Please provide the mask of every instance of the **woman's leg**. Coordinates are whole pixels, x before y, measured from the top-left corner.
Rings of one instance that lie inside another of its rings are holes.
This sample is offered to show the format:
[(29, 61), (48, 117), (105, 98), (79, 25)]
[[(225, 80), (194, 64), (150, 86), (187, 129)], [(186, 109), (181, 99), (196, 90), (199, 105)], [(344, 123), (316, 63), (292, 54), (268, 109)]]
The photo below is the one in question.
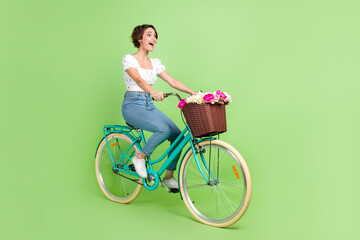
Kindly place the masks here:
[(162, 116), (163, 113), (154, 107), (155, 108), (147, 109), (142, 107), (134, 104), (131, 104), (123, 106), (123, 116), (126, 121), (131, 124), (137, 127), (147, 131), (154, 132), (154, 134), (150, 137), (145, 145), (142, 150), (142, 151), (146, 156), (150, 156), (156, 147), (166, 140), (172, 136), (171, 132), (172, 128), (167, 121), (164, 121), (164, 116)]
[[(137, 154), (136, 157), (143, 160), (146, 156), (150, 156), (156, 147), (167, 139), (172, 143), (174, 142), (181, 132), (179, 128), (163, 113), (154, 106), (151, 100), (144, 98), (143, 101), (137, 101), (139, 98), (137, 100), (133, 100), (124, 104), (123, 103), (122, 111), (124, 119), (129, 123), (137, 127), (154, 133), (148, 140), (143, 149), (141, 153)], [(165, 179), (171, 178), (175, 169), (180, 156), (180, 152), (168, 167), (166, 172)], [(169, 157), (175, 148), (169, 152)]]
[[(170, 142), (171, 145), (177, 138), (181, 133), (181, 131), (171, 119), (167, 117), (164, 113), (157, 109), (153, 111), (156, 112), (157, 116), (159, 116), (163, 121), (166, 124), (170, 127), (170, 135), (168, 139)], [(180, 151), (179, 154), (178, 154), (167, 168), (167, 171), (165, 175), (165, 179), (168, 179), (173, 177), (173, 173), (175, 169), (176, 170), (177, 163), (180, 157), (181, 153)], [(172, 154), (172, 152), (175, 150), (176, 146), (169, 152), (168, 157)]]

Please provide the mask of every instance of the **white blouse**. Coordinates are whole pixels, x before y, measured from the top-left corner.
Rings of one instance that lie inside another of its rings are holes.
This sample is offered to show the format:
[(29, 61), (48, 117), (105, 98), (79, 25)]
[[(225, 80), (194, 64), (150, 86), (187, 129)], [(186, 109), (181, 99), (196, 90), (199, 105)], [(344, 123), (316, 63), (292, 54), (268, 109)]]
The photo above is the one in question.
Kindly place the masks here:
[(125, 82), (127, 90), (128, 91), (145, 91), (139, 87), (134, 80), (130, 77), (126, 71), (127, 69), (132, 68), (136, 68), (139, 73), (142, 79), (144, 79), (149, 85), (153, 85), (156, 81), (158, 76), (161, 72), (165, 70), (165, 66), (161, 64), (161, 63), (160, 59), (154, 58), (150, 58), (153, 68), (154, 69), (147, 69), (141, 68), (136, 58), (130, 54), (126, 54), (122, 59), (122, 62), (124, 74)]

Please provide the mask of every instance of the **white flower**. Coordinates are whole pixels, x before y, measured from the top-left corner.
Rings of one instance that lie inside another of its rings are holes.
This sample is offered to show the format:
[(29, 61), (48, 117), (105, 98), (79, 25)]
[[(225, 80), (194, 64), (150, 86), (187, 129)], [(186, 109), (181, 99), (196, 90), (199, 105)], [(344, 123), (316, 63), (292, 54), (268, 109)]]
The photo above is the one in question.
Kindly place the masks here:
[(197, 93), (186, 98), (186, 102), (189, 103), (195, 103), (200, 104), (206, 102), (203, 99), (204, 94), (203, 93), (199, 91), (198, 93), (197, 91)]
[(222, 101), (226, 102), (224, 103), (231, 103), (232, 101), (231, 96), (226, 92), (223, 93), (228, 97)]

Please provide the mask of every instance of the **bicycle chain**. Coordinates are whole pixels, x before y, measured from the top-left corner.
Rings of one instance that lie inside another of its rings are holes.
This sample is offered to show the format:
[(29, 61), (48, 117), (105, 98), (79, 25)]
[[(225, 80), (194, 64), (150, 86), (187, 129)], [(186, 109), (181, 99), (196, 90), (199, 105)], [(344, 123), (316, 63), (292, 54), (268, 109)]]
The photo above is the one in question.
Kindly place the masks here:
[(114, 173), (125, 178), (134, 182), (138, 184), (143, 185), (142, 183), (138, 182), (138, 180), (134, 179), (132, 179), (123, 175), (118, 172), (120, 171), (114, 171)]

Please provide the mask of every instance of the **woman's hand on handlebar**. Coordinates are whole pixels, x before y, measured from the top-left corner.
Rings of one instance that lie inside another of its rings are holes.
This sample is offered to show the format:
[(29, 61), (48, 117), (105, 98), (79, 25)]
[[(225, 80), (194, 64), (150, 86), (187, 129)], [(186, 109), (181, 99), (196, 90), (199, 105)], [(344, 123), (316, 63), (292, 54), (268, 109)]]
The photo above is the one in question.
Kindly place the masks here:
[(152, 94), (152, 99), (156, 101), (160, 101), (164, 100), (164, 94), (161, 92), (156, 92)]

